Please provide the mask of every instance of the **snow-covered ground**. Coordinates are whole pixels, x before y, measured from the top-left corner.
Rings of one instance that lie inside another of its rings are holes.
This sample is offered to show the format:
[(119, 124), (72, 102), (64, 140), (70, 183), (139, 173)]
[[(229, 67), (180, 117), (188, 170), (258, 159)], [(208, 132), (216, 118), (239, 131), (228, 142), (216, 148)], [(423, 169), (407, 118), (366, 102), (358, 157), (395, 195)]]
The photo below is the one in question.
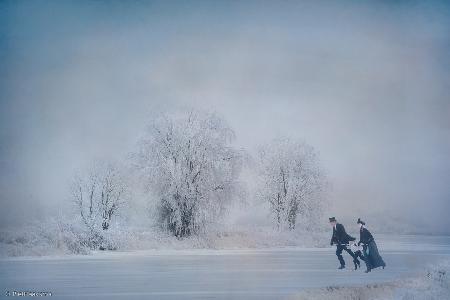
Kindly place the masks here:
[[(434, 236), (404, 236), (378, 235), (377, 239), (381, 253), (387, 264), (387, 268), (366, 274), (361, 270), (337, 270), (338, 263), (333, 248), (309, 248), (287, 247), (281, 248), (212, 250), (208, 249), (176, 250), (149, 250), (125, 252), (96, 252), (88, 256), (13, 257), (0, 259), (0, 290), (3, 298), (8, 299), (5, 293), (15, 291), (52, 292), (52, 299), (242, 299), (324, 299), (328, 298), (339, 299), (400, 299), (423, 294), (424, 298), (413, 299), (441, 299), (450, 298), (448, 282), (448, 266), (439, 262), (450, 260), (450, 237)], [(350, 268), (350, 260), (348, 256), (344, 256)], [(428, 266), (437, 264), (437, 268)]]
[(356, 300), (373, 299), (394, 300), (398, 299), (433, 300), (450, 299), (450, 260), (444, 260), (437, 263), (427, 265), (425, 269), (414, 276), (404, 277), (387, 282), (366, 284), (357, 286), (330, 286), (319, 288), (307, 288), (294, 295), (287, 298), (291, 300), (312, 300), (317, 299), (324, 300), (345, 299)]
[[(195, 235), (182, 239), (178, 239), (171, 234), (154, 227), (137, 227), (111, 228), (106, 232), (101, 232), (107, 241), (118, 250), (122, 251), (145, 250), (153, 249), (157, 250), (208, 249), (228, 249), (284, 247), (288, 246), (307, 247), (323, 247), (328, 245), (331, 234), (327, 231), (314, 232), (298, 229), (291, 231), (277, 231), (271, 226), (250, 226), (225, 226), (199, 235)], [(57, 222), (48, 222), (43, 224), (38, 223), (28, 225), (18, 229), (0, 230), (0, 257), (21, 256), (49, 256), (73, 254), (91, 254), (91, 249), (82, 243), (86, 237), (81, 230), (61, 227)]]

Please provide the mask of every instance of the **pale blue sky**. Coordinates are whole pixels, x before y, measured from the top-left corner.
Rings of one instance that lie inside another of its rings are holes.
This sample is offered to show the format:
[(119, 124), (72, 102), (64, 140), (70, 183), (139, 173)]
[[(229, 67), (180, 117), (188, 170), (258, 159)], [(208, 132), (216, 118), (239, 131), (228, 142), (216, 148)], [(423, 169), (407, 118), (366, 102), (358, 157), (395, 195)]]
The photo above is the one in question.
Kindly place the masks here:
[(332, 211), (343, 218), (369, 214), (368, 206), (379, 215), (389, 210), (390, 217), (427, 225), (432, 229), (448, 232), (450, 204), (450, 54), (450, 8), (445, 2), (385, 1), (182, 1), (178, 2), (122, 1), (1, 1), (0, 7), (0, 199), (3, 208), (0, 215), (3, 224), (21, 223), (22, 217), (44, 216), (53, 212), (52, 208), (67, 200), (67, 183), (74, 170), (99, 157), (121, 158), (131, 151), (150, 114), (162, 110), (189, 106), (215, 110), (229, 120), (236, 132), (238, 145), (249, 149), (278, 135), (303, 138), (318, 149), (333, 184), (332, 201), (337, 205)]

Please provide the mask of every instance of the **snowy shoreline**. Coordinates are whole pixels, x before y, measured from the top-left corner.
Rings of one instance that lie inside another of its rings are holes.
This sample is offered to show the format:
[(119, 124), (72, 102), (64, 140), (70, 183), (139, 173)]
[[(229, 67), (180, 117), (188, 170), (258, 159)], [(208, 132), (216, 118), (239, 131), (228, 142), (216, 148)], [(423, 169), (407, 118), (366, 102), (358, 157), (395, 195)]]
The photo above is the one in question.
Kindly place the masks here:
[(448, 299), (450, 296), (450, 260), (443, 260), (443, 261), (427, 266), (424, 271), (415, 276), (380, 283), (352, 286), (330, 286), (323, 288), (318, 288), (306, 289), (298, 293), (287, 298), (289, 300), (310, 300), (318, 299), (325, 300), (339, 299), (354, 300), (374, 300), (378, 299), (389, 300), (405, 299), (426, 300), (435, 300)]
[(208, 249), (261, 249), (293, 247), (311, 248), (326, 247), (329, 242), (329, 232), (312, 233), (298, 230), (291, 232), (279, 232), (271, 228), (263, 227), (247, 228), (243, 230), (232, 230), (212, 231), (206, 234), (192, 236), (180, 239), (154, 228), (146, 229), (114, 230), (106, 237), (116, 250), (108, 250), (102, 251), (89, 248), (80, 244), (78, 237), (70, 232), (61, 232), (56, 229), (50, 230), (35, 227), (31, 229), (4, 231), (0, 231), (0, 257), (21, 257), (79, 255), (88, 255), (99, 251), (104, 253), (113, 252), (149, 250), (185, 250)]
[[(311, 233), (306, 231), (298, 230), (291, 232), (280, 232), (268, 227), (251, 227), (238, 230), (233, 228), (227, 230), (217, 231), (202, 235), (179, 239), (155, 229), (149, 230), (140, 230), (116, 231), (109, 237), (116, 246), (116, 250), (94, 250), (76, 245), (76, 238), (64, 236), (56, 230), (48, 231), (44, 228), (33, 228), (33, 230), (11, 231), (0, 231), (0, 259), (9, 258), (63, 257), (84, 256), (98, 256), (102, 255), (111, 256), (115, 254), (140, 253), (152, 253), (156, 255), (160, 252), (165, 253), (171, 252), (180, 254), (180, 251), (189, 251), (193, 253), (212, 252), (221, 250), (240, 251), (264, 250), (273, 251), (296, 249), (312, 250), (323, 249), (330, 252), (329, 239), (331, 233), (324, 231)], [(403, 251), (429, 251), (438, 250), (442, 247), (446, 247), (450, 241), (450, 236), (410, 235), (406, 234), (398, 235), (386, 234), (378, 234), (377, 239), (382, 250)], [(422, 241), (419, 245), (410, 246), (410, 238), (415, 238)], [(442, 245), (434, 242), (436, 240), (445, 240)], [(433, 244), (427, 243), (429, 239), (433, 239)]]

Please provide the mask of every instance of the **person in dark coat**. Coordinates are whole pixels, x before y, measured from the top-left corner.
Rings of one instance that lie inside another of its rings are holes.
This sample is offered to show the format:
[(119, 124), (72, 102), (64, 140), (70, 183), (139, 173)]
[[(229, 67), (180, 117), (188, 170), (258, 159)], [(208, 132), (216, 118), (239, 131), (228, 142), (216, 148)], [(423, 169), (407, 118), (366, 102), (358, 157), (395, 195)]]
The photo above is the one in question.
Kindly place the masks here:
[(362, 254), (363, 254), (367, 269), (365, 272), (368, 273), (373, 269), (381, 266), (384, 269), (386, 265), (379, 253), (377, 246), (373, 237), (369, 230), (365, 227), (365, 223), (358, 217), (357, 223), (360, 228), (360, 240), (357, 245), (363, 245), (363, 249)]
[(340, 263), (340, 267), (338, 269), (345, 269), (345, 262), (342, 256), (342, 251), (346, 251), (353, 259), (355, 271), (360, 264), (358, 259), (351, 250), (352, 249), (347, 248), (347, 244), (351, 241), (355, 241), (356, 239), (347, 234), (345, 230), (344, 226), (336, 221), (335, 216), (328, 219), (330, 223), (333, 227), (333, 234), (330, 243), (330, 245), (336, 244), (336, 255)]

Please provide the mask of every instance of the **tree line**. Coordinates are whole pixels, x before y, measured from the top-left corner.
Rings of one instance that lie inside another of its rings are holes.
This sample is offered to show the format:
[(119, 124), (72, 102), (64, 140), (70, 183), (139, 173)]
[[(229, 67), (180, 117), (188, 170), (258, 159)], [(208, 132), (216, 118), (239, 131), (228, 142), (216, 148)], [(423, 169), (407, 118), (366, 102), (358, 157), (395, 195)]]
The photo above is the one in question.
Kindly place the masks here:
[[(166, 114), (151, 120), (147, 129), (132, 155), (130, 166), (139, 177), (141, 186), (145, 191), (149, 201), (157, 200), (155, 221), (163, 229), (180, 238), (198, 234), (207, 230), (209, 226), (217, 222), (232, 202), (248, 195), (240, 176), (249, 156), (245, 150), (234, 147), (235, 133), (224, 119), (214, 113), (191, 111), (172, 114)], [(300, 219), (307, 222), (319, 217), (323, 210), (325, 201), (324, 192), (326, 185), (326, 178), (316, 150), (311, 146), (303, 142), (287, 138), (276, 138), (259, 147), (255, 158), (254, 179), (256, 183), (256, 192), (254, 196), (262, 202), (268, 204), (274, 225), (278, 230), (293, 230)], [(108, 231), (111, 224), (128, 202), (132, 194), (126, 177), (127, 172), (112, 163), (95, 164), (89, 171), (76, 175), (72, 185), (72, 199), (78, 219), (89, 235), (91, 245), (101, 245), (102, 233)]]

